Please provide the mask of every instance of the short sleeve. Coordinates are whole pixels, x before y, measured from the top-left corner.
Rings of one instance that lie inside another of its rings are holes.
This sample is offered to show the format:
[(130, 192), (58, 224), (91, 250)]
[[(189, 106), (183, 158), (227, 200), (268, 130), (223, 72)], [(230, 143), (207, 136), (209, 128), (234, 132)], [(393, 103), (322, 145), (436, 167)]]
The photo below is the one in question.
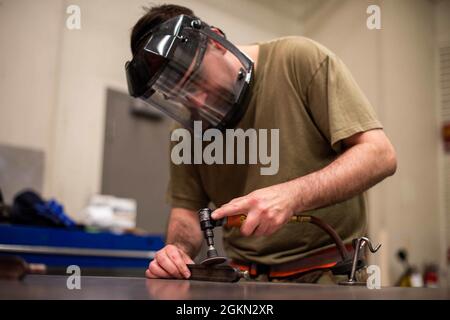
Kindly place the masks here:
[(382, 125), (378, 119), (374, 110), (367, 98), (355, 81), (353, 77), (348, 69), (341, 60), (334, 55), (327, 55), (318, 68), (311, 80), (307, 88), (307, 106), (316, 124), (322, 133), (328, 140), (333, 149), (338, 153), (342, 148), (340, 141), (360, 132), (364, 132), (369, 130), (382, 128)]

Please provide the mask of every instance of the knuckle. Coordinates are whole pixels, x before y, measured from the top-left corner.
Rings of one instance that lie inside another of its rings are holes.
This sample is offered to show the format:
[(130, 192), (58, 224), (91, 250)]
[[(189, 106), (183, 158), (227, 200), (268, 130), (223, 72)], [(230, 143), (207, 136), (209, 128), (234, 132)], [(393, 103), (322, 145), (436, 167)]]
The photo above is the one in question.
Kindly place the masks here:
[(229, 204), (231, 205), (227, 206), (227, 209), (232, 210), (236, 210), (238, 208), (238, 204), (236, 203), (232, 203), (234, 204)]
[(270, 222), (276, 222), (277, 218), (277, 214), (273, 211), (267, 210), (266, 209), (265, 214), (267, 218), (268, 219), (272, 221)]
[(257, 200), (257, 203), (256, 201), (255, 207), (258, 211), (266, 213), (268, 209), (267, 205), (265, 204), (263, 200)]
[(257, 207), (258, 207), (260, 202), (258, 197), (252, 194), (250, 194), (249, 201), (250, 205)]
[(179, 258), (176, 254), (171, 253), (171, 254), (168, 255), (168, 256), (170, 259), (171, 260), (175, 262), (178, 262)]
[(168, 244), (165, 248), (167, 252), (171, 252), (177, 249), (177, 248), (176, 246), (172, 244)]
[(166, 264), (168, 260), (167, 255), (165, 254), (161, 254), (157, 257), (159, 258), (157, 260), (158, 264), (162, 265), (160, 264)]
[(285, 219), (283, 215), (279, 214), (278, 214), (273, 217), (274, 219), (274, 223), (277, 225), (282, 225), (285, 221)]
[(169, 246), (171, 247), (167, 247), (165, 251), (166, 254), (170, 256), (171, 255), (178, 251), (177, 247), (176, 247), (172, 245)]

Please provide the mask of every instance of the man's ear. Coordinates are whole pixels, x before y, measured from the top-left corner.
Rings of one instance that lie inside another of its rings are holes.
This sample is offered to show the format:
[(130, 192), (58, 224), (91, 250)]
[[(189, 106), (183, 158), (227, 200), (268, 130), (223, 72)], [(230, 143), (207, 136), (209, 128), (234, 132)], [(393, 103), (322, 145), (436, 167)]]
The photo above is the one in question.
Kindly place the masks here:
[[(219, 50), (222, 54), (225, 54), (227, 50), (227, 49), (222, 46), (221, 44), (216, 41), (211, 39), (211, 41), (214, 47)], [(211, 26), (211, 31), (212, 31), (222, 37), (226, 38), (225, 34), (219, 28)]]

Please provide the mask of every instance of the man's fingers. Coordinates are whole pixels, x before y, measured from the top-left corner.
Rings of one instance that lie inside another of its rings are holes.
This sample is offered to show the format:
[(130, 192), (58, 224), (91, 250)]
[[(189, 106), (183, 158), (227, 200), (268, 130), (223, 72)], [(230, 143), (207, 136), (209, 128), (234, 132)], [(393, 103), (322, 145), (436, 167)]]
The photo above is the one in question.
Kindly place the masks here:
[(190, 272), (186, 265), (185, 261), (180, 251), (177, 247), (173, 246), (168, 246), (166, 251), (169, 258), (169, 259), (173, 261), (179, 272), (182, 275), (186, 278), (190, 278)]
[(156, 276), (151, 273), (149, 269), (148, 268), (145, 272), (146, 279), (147, 278), (157, 278)]
[(228, 203), (217, 209), (212, 213), (212, 218), (216, 220), (228, 216), (242, 214), (246, 214), (249, 208), (250, 208), (249, 204), (249, 200), (245, 198), (242, 198), (242, 199), (233, 203)]
[(246, 219), (240, 229), (242, 235), (247, 236), (249, 236), (253, 234), (255, 230), (258, 226), (258, 221), (259, 223), (258, 217), (254, 212), (250, 211), (248, 214)]
[(150, 269), (147, 269), (145, 273), (146, 278), (152, 279), (165, 278), (169, 278), (169, 276), (163, 276), (157, 275), (150, 271)]
[(150, 263), (149, 267), (146, 272), (146, 276), (149, 278), (171, 278), (174, 276), (172, 276), (162, 268), (161, 267), (156, 260), (154, 260)]
[(194, 263), (190, 257), (183, 251), (177, 247), (173, 245), (167, 245), (166, 247), (156, 253), (155, 258), (150, 264), (148, 269), (146, 272), (146, 276), (149, 278), (189, 278), (191, 274), (186, 264), (189, 263)]
[(167, 250), (163, 250), (157, 253), (156, 259), (160, 267), (164, 269), (167, 272), (173, 277), (178, 278), (183, 278), (184, 276), (179, 272), (178, 268), (175, 263), (170, 258), (167, 253)]
[(266, 224), (260, 222), (260, 223), (256, 228), (253, 234), (256, 236), (261, 236), (267, 234), (268, 230), (270, 227), (270, 225)]

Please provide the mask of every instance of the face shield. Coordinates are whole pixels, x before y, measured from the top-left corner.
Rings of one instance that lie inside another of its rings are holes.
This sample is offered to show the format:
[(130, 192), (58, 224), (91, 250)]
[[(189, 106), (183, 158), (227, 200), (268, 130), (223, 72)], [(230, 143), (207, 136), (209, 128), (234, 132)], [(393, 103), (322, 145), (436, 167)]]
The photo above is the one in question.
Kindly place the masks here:
[(126, 63), (126, 70), (129, 92), (131, 96), (139, 98), (162, 111), (188, 128), (193, 128), (194, 121), (202, 121), (202, 129), (215, 128), (221, 129), (233, 127), (240, 119), (245, 111), (247, 98), (253, 70), (253, 61), (223, 37), (213, 32), (209, 26), (201, 21), (187, 16), (182, 15), (171, 19), (151, 30), (144, 40), (146, 45), (134, 56), (133, 60)]

